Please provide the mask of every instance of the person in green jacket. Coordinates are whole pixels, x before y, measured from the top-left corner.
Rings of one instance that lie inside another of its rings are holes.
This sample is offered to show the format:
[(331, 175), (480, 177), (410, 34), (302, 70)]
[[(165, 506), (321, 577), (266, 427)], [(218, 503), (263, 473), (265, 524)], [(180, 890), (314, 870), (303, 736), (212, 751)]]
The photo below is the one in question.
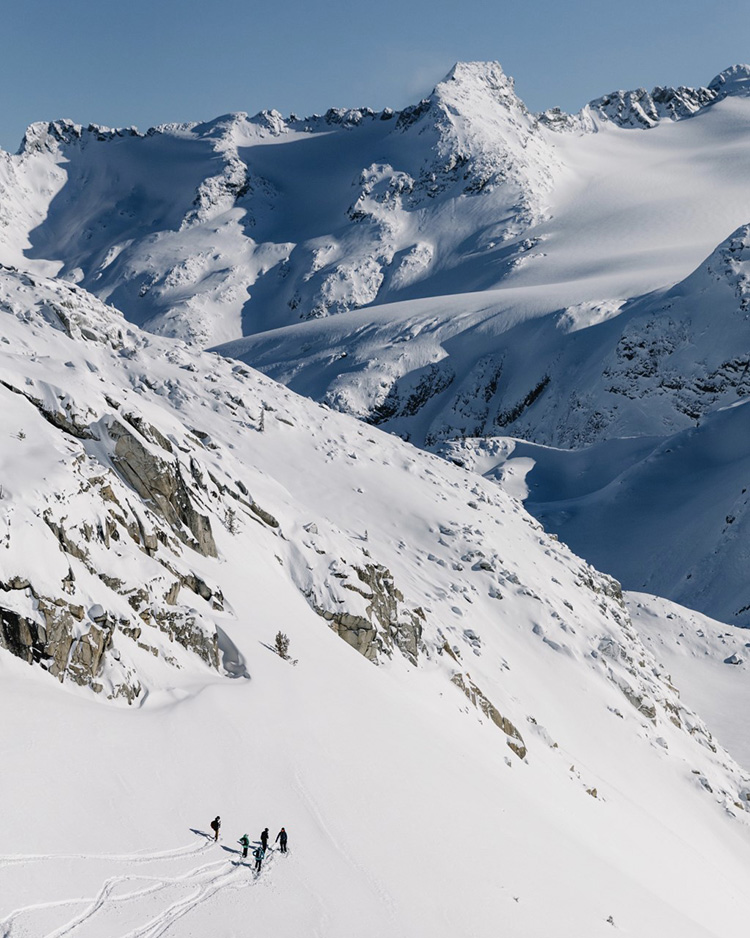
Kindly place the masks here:
[(249, 846), (250, 846), (250, 840), (248, 835), (244, 834), (238, 841), (243, 848), (242, 858), (244, 859), (247, 858)]

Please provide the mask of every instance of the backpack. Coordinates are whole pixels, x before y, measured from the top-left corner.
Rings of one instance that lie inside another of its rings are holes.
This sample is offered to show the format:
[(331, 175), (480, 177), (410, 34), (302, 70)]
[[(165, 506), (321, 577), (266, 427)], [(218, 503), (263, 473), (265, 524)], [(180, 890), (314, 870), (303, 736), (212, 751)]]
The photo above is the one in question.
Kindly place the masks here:
[(212, 830), (217, 831), (219, 828), (219, 823), (215, 819), (211, 821), (210, 826)]

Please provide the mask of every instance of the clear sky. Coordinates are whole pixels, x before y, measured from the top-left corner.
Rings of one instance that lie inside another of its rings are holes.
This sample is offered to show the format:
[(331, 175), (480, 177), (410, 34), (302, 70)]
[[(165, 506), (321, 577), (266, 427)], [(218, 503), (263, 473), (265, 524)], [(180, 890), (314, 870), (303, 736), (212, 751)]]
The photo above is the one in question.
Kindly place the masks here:
[(160, 122), (207, 119), (230, 111), (256, 112), (265, 107), (305, 115), (334, 106), (402, 107), (419, 99), (459, 60), (497, 60), (516, 80), (517, 92), (533, 111), (556, 105), (573, 112), (594, 97), (616, 89), (661, 84), (705, 84), (725, 66), (750, 60), (750, 3), (746, 0), (622, 0), (618, 3), (565, 0), (384, 0), (375, 3), (352, 0), (289, 0), (282, 2), (247, 0), (4, 0), (0, 20), (0, 146), (15, 151), (28, 122), (68, 117), (78, 122), (145, 128)]

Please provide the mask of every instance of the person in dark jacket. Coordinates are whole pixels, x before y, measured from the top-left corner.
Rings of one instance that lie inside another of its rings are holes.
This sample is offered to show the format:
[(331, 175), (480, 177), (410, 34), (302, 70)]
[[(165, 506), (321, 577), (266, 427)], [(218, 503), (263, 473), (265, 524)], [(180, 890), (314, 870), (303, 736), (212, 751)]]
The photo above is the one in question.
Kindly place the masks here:
[(263, 850), (266, 851), (268, 846), (269, 833), (269, 829), (265, 828), (261, 834), (260, 838)]
[(221, 820), (219, 816), (216, 817), (210, 824), (211, 829), (214, 831), (214, 837), (215, 843), (219, 838), (219, 833), (221, 824)]
[(243, 859), (247, 859), (248, 851), (250, 844), (250, 840), (248, 835), (244, 834), (238, 841), (243, 848), (242, 857)]
[(255, 870), (258, 874), (261, 870), (262, 862), (265, 855), (265, 851), (263, 847), (259, 845), (254, 851), (253, 855), (256, 861)]
[(283, 854), (287, 852), (287, 843), (288, 835), (283, 826), (277, 835), (275, 842), (280, 842), (280, 850)]

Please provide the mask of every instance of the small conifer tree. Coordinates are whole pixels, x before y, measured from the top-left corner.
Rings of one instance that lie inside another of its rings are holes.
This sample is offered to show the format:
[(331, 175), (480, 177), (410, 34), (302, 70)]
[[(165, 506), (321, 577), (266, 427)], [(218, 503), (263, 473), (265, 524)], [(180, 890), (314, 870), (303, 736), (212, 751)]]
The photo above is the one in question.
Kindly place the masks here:
[(281, 658), (286, 659), (288, 658), (288, 653), (290, 641), (287, 635), (280, 631), (276, 633), (275, 642), (275, 651)]

